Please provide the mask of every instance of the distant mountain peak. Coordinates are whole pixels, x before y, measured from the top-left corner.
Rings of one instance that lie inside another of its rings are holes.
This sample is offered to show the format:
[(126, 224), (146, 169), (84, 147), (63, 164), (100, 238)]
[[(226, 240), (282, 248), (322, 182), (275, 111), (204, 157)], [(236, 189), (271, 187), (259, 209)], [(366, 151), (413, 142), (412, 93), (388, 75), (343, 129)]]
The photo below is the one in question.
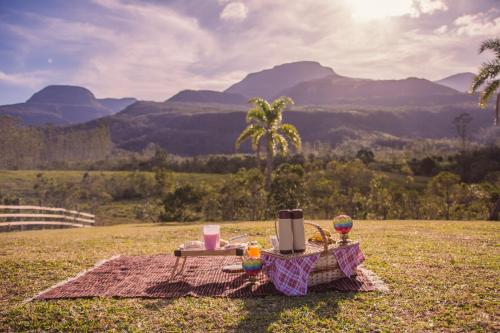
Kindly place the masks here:
[(287, 63), (277, 65), (271, 68), (248, 74), (243, 80), (234, 84), (224, 91), (227, 93), (235, 93), (243, 95), (247, 97), (254, 97), (258, 96), (266, 99), (270, 99), (274, 97), (281, 91), (296, 85), (301, 82), (322, 78), (337, 74), (331, 68), (323, 66), (318, 62), (314, 61), (299, 61), (295, 62)]
[(26, 103), (49, 104), (57, 104), (80, 105), (93, 105), (98, 104), (94, 95), (91, 91), (83, 87), (67, 85), (50, 85), (35, 93), (32, 97), (28, 99)]
[(248, 99), (244, 96), (240, 94), (223, 92), (208, 90), (182, 90), (167, 100), (167, 102), (182, 102), (205, 103), (232, 104), (245, 104)]
[(249, 75), (256, 74), (267, 71), (278, 70), (293, 70), (298, 68), (307, 69), (324, 69), (329, 72), (330, 76), (332, 74), (336, 74), (334, 70), (332, 68), (321, 65), (319, 62), (315, 61), (310, 61), (306, 60), (304, 61), (300, 61), (285, 63), (273, 66), (271, 69), (265, 69), (259, 72), (249, 74)]
[(85, 122), (90, 120), (117, 113), (136, 101), (136, 98), (123, 98), (119, 99), (113, 98), (97, 99), (91, 91), (83, 87), (67, 85), (50, 85), (35, 93), (26, 103), (22, 103), (11, 105), (0, 106), (0, 114), (4, 114), (19, 118), (26, 124), (35, 125), (43, 125), (49, 123), (57, 125), (65, 125)]
[(461, 78), (467, 77), (465, 78), (472, 78), (476, 75), (474, 73), (470, 72), (461, 72), (463, 73), (459, 73), (448, 76), (440, 80), (452, 79)]
[(462, 92), (468, 92), (471, 86), (473, 78), (475, 77), (475, 74), (470, 72), (464, 72), (449, 76), (437, 81), (433, 81), (436, 83), (456, 90)]

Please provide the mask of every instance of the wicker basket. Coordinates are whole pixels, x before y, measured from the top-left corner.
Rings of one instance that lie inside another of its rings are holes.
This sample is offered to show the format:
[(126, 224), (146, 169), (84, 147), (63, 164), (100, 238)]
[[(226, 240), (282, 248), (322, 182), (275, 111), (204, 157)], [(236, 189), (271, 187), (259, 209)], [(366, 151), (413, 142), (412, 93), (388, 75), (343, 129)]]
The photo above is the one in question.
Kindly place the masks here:
[[(323, 229), (319, 225), (309, 222), (305, 222), (306, 225), (310, 225), (317, 228), (320, 233), (323, 240), (323, 248), (321, 252), (320, 256), (309, 276), (308, 282), (308, 286), (312, 286), (327, 283), (345, 277), (339, 266), (335, 256), (331, 251), (339, 245), (333, 244), (329, 245), (328, 241)], [(314, 247), (318, 248), (318, 245), (313, 243), (308, 243), (307, 247)]]
[(337, 243), (332, 244), (328, 244), (328, 240), (323, 229), (317, 224), (310, 222), (304, 222), (305, 225), (309, 225), (315, 227), (319, 232), (323, 240), (322, 244), (308, 242), (306, 246), (305, 252), (285, 255), (276, 250), (265, 250), (266, 253), (283, 258), (294, 258), (300, 256), (306, 256), (320, 252), (320, 256), (309, 276), (308, 282), (308, 286), (311, 286), (328, 283), (335, 280), (345, 277), (338, 264), (335, 255), (333, 254), (333, 250), (341, 246), (351, 246), (358, 243), (357, 242), (349, 241), (349, 243), (341, 245)]

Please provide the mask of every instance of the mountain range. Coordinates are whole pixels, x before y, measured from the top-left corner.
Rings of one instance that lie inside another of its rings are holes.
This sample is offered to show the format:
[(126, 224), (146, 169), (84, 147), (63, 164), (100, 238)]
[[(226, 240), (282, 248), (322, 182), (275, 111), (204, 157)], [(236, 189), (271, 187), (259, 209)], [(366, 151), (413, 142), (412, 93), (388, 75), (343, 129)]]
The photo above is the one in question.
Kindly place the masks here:
[[(248, 108), (247, 99), (259, 95), (269, 100), (282, 95), (292, 97), (297, 103), (286, 112), (286, 121), (297, 126), (305, 142), (324, 142), (334, 146), (346, 140), (369, 138), (380, 142), (429, 138), (449, 138), (457, 135), (452, 120), (464, 111), (470, 113), (474, 119), (470, 127), (476, 131), (491, 125), (491, 114), (477, 111), (477, 98), (458, 90), (464, 88), (458, 84), (466, 82), (471, 73), (464, 73), (434, 82), (420, 78), (409, 78), (398, 80), (380, 80), (353, 78), (340, 75), (331, 69), (311, 60), (285, 64), (250, 74), (224, 91), (198, 90), (183, 90), (163, 102), (138, 101), (132, 98), (118, 99), (98, 99), (86, 88), (70, 86), (49, 86), (34, 95), (24, 103), (0, 107), (0, 113), (17, 116), (28, 124), (42, 124), (50, 122), (57, 125), (71, 125), (77, 128), (92, 128), (106, 122), (109, 127), (114, 144), (119, 148), (138, 151), (153, 143), (158, 144), (170, 152), (181, 155), (191, 155), (234, 152), (234, 142), (239, 133), (245, 126), (245, 112)], [(242, 151), (249, 151), (249, 146), (244, 146)]]
[(24, 103), (0, 106), (0, 115), (7, 115), (20, 118), (24, 124), (33, 125), (53, 124), (54, 125), (68, 125), (81, 123), (114, 114), (124, 109), (131, 104), (137, 101), (135, 98), (111, 98), (97, 99), (91, 91), (85, 88), (77, 86), (61, 85), (52, 85), (44, 88), (32, 96)]
[(203, 90), (183, 90), (166, 101), (197, 103), (243, 104), (251, 97), (259, 96), (269, 100), (282, 96), (291, 97), (298, 105), (357, 106), (369, 107), (376, 106), (417, 106), (450, 105), (474, 102), (477, 98), (464, 94), (465, 90), (458, 90), (454, 88), (462, 88), (466, 83), (469, 73), (465, 76), (461, 74), (435, 82), (420, 78), (409, 78), (397, 80), (380, 80), (353, 78), (339, 75), (332, 69), (311, 61), (304, 61), (284, 64), (258, 72), (249, 74), (243, 79), (222, 92)]
[[(460, 73), (435, 82), (419, 78), (409, 78), (398, 80), (377, 80), (346, 77), (338, 74), (332, 69), (312, 60), (277, 65), (272, 68), (249, 74), (241, 80), (223, 91), (199, 90), (183, 90), (166, 100), (167, 102), (206, 104), (245, 105), (251, 97), (259, 96), (269, 100), (282, 96), (289, 96), (299, 105), (309, 105), (337, 107), (343, 106), (368, 108), (379, 107), (394, 107), (458, 105), (465, 103), (475, 103), (476, 98), (464, 93), (473, 78), (473, 73)], [(24, 103), (0, 106), (0, 113), (20, 118), (25, 124), (40, 125), (51, 123), (55, 125), (67, 125), (76, 124), (111, 115), (123, 110), (138, 100), (134, 98), (111, 98), (97, 99), (92, 92), (83, 87), (62, 85), (51, 85), (36, 93)]]

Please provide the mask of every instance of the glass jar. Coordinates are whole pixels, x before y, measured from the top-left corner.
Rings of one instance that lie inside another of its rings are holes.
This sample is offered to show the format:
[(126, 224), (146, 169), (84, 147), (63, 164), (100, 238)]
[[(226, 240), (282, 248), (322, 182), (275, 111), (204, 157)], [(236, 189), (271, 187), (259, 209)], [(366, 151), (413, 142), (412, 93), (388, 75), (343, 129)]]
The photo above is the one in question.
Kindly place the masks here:
[(247, 249), (247, 256), (250, 258), (260, 258), (260, 250), (261, 250), (260, 246), (257, 241), (253, 241), (249, 243)]

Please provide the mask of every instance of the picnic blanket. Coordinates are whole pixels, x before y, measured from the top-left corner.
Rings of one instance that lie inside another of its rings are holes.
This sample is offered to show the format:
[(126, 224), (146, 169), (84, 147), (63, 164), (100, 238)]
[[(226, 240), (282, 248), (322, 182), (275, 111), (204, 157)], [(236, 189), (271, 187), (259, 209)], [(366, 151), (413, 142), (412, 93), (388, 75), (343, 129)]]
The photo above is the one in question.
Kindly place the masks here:
[[(244, 273), (227, 273), (222, 271), (223, 266), (238, 263), (241, 259), (237, 257), (198, 257), (188, 258), (184, 272), (169, 280), (176, 258), (171, 255), (152, 255), (150, 256), (119, 256), (103, 262), (73, 278), (60, 283), (42, 292), (33, 298), (39, 300), (91, 297), (114, 297), (173, 298), (186, 296), (203, 297), (201, 296), (239, 298), (258, 297), (281, 294), (264, 274), (259, 274), (256, 283), (250, 283)], [(368, 270), (358, 268), (358, 276), (354, 279), (346, 278), (335, 281), (331, 283), (310, 288), (310, 292), (322, 292), (330, 290), (347, 291), (363, 291), (386, 290), (385, 285), (376, 275)]]

